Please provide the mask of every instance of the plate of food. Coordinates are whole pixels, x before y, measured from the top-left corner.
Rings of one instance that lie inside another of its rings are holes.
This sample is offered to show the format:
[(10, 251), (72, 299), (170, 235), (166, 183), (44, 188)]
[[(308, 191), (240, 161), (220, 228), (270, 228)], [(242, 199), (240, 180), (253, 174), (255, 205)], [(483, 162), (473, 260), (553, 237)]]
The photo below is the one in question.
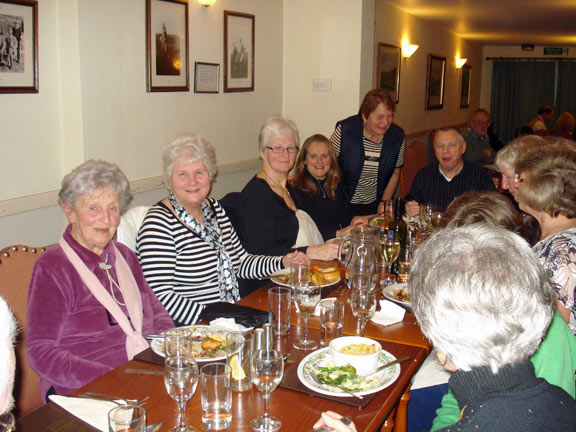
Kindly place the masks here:
[[(192, 326), (179, 327), (179, 329), (190, 330), (192, 337), (191, 355), (199, 362), (221, 360), (226, 359), (226, 351), (225, 347), (226, 341), (226, 336), (231, 330), (203, 325), (194, 325)], [(151, 347), (154, 352), (163, 357), (164, 357), (164, 339), (160, 338), (151, 340)]]
[[(317, 286), (324, 287), (332, 286), (341, 280), (340, 271), (338, 268), (334, 267), (320, 268), (315, 266), (311, 266), (312, 273), (310, 278), (312, 283)], [(276, 273), (270, 277), (271, 281), (279, 285), (286, 286), (290, 286), (290, 269), (285, 269), (280, 272)]]
[[(368, 395), (379, 391), (389, 386), (396, 381), (400, 374), (400, 364), (395, 364), (379, 372), (365, 376), (359, 375), (354, 367), (348, 364), (337, 366), (334, 361), (330, 347), (325, 347), (310, 354), (301, 361), (297, 371), (299, 380), (308, 388), (322, 394), (341, 397), (353, 397), (347, 393), (331, 384), (335, 384), (348, 390), (357, 395)], [(378, 367), (397, 358), (390, 353), (382, 349), (379, 354)], [(315, 372), (322, 384), (317, 384), (309, 374)]]
[(392, 301), (405, 306), (411, 306), (411, 301), (410, 292), (409, 288), (406, 283), (401, 283), (399, 284), (392, 284), (387, 286), (383, 289), (383, 293), (386, 298)]

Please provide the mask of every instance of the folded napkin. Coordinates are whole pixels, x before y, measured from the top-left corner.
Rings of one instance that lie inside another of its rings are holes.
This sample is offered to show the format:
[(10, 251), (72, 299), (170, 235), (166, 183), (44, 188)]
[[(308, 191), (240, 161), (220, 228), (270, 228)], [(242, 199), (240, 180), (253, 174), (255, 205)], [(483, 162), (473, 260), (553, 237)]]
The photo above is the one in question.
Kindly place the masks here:
[(110, 410), (118, 406), (116, 403), (109, 401), (83, 398), (71, 397), (56, 395), (52, 395), (48, 398), (53, 402), (60, 406), (73, 415), (87, 423), (91, 426), (103, 432), (108, 432), (108, 414)]
[(405, 309), (398, 305), (390, 301), (386, 300), (380, 300), (381, 310), (375, 313), (372, 319), (374, 323), (386, 326), (402, 321), (405, 313)]
[(435, 350), (433, 350), (424, 361), (421, 367), (415, 375), (411, 389), (413, 390), (447, 383), (452, 374), (443, 367), (435, 363), (434, 360)]
[(239, 331), (244, 332), (249, 331), (253, 329), (253, 327), (246, 327), (241, 324), (235, 322), (235, 318), (218, 318), (209, 322), (210, 326), (222, 328), (227, 329), (231, 331)]

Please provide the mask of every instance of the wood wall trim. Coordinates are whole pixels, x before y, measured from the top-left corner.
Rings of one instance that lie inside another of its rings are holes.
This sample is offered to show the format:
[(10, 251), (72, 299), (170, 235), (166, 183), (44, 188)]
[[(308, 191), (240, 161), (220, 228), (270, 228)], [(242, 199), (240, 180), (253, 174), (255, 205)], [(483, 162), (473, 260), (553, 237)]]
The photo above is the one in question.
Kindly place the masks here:
[[(8, 216), (24, 212), (36, 210), (49, 207), (56, 206), (58, 201), (58, 190), (47, 191), (47, 192), (4, 200), (0, 201), (0, 217)], [(218, 171), (219, 175), (226, 175), (255, 168), (260, 166), (261, 162), (259, 158), (251, 158), (243, 160), (218, 164)], [(131, 181), (130, 185), (133, 194), (138, 194), (164, 188), (163, 176), (156, 176), (149, 178)]]

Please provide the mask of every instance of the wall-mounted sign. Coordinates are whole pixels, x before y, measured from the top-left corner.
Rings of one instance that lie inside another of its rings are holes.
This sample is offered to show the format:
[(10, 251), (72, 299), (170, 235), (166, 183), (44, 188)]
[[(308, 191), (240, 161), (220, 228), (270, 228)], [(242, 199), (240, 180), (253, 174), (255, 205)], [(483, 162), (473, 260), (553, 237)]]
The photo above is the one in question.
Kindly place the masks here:
[(551, 55), (555, 56), (568, 55), (568, 48), (564, 47), (544, 47), (543, 50), (543, 55)]

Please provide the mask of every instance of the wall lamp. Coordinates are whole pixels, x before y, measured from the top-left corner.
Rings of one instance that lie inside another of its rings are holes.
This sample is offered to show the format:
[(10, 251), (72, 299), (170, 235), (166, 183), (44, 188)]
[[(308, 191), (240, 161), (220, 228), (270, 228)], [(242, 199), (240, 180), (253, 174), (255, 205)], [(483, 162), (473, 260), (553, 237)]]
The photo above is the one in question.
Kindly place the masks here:
[(217, 1), (215, 0), (198, 0), (198, 2), (201, 6), (208, 7), (212, 5)]
[(412, 56), (414, 53), (419, 47), (419, 45), (414, 44), (410, 44), (406, 42), (402, 42), (402, 55), (404, 58), (408, 58)]
[(458, 56), (456, 56), (455, 60), (456, 64), (456, 68), (459, 69), (463, 67), (466, 63), (468, 59), (466, 58), (461, 58)]

